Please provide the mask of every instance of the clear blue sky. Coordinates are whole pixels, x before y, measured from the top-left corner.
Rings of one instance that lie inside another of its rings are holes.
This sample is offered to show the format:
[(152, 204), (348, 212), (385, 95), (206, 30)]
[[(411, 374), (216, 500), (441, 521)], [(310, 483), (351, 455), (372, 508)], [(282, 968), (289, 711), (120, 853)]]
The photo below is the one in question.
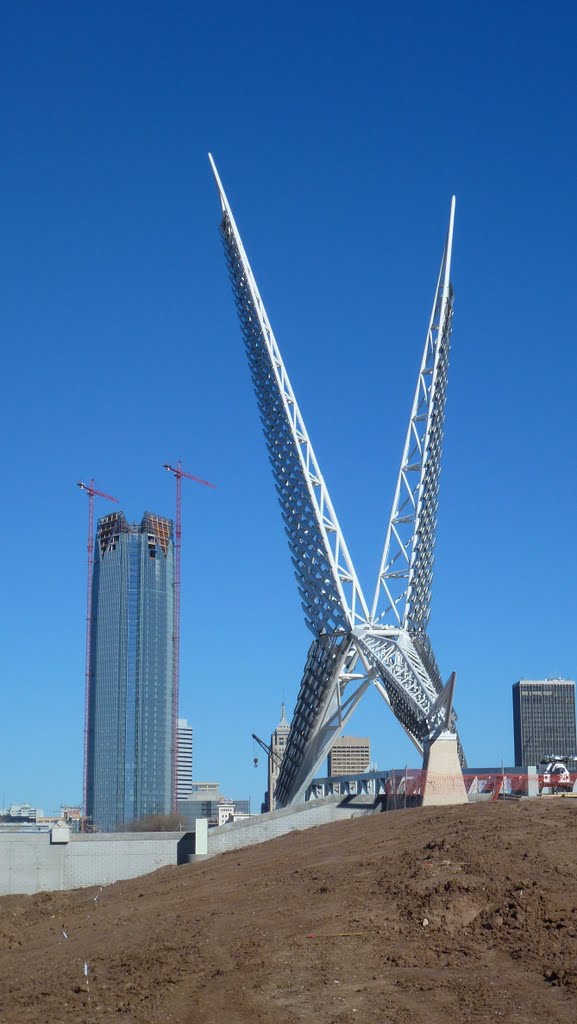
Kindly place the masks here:
[[(74, 482), (92, 476), (134, 520), (146, 509), (173, 515), (174, 484), (161, 465), (180, 457), (187, 470), (217, 483), (215, 492), (185, 482), (181, 710), (195, 726), (195, 775), (222, 783), (225, 793), (261, 801), (266, 772), (252, 768), (252, 730), (266, 737), (277, 722), (283, 695), (292, 709), (308, 645), (218, 235), (219, 208), (206, 154), (215, 156), (355, 563), (367, 592), (372, 594), (453, 192), (458, 195), (453, 274), (456, 297), (431, 631), (443, 675), (455, 668), (460, 729), (470, 764), (512, 761), (511, 685), (517, 678), (577, 674), (575, 415), (576, 71), (577, 8), (572, 3), (320, 3), (203, 5), (171, 2), (4, 3), (0, 28), (2, 158), (0, 166), (0, 334), (3, 350), (3, 492), (0, 801), (31, 800), (48, 810), (81, 798), (87, 501)], [(416, 753), (375, 693), (352, 720), (350, 732), (371, 735), (374, 758), (383, 768), (416, 761)]]

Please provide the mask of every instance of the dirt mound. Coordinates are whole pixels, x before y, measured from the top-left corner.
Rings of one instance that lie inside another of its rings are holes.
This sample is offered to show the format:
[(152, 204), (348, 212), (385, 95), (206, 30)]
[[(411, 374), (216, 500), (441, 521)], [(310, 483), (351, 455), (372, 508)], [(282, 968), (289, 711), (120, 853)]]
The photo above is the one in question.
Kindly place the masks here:
[(261, 1024), (308, 1022), (319, 1024), (442, 1024), (484, 1022), (576, 1024), (577, 1010), (577, 800), (536, 800), (527, 802), (402, 811), (328, 825), (186, 867), (164, 869), (146, 877), (105, 887), (0, 899), (0, 1024), (121, 1021), (131, 1024)]

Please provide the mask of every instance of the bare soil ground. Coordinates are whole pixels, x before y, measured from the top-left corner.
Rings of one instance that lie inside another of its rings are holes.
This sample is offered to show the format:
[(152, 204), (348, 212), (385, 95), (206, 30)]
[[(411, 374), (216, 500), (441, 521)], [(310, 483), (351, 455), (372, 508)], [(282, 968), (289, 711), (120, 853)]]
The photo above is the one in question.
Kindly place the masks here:
[(186, 867), (164, 869), (149, 876), (105, 887), (0, 899), (0, 1024), (96, 1022), (211, 1024), (475, 1024), (484, 1022), (576, 1024), (577, 1018), (577, 800), (546, 800), (401, 811), (328, 825)]

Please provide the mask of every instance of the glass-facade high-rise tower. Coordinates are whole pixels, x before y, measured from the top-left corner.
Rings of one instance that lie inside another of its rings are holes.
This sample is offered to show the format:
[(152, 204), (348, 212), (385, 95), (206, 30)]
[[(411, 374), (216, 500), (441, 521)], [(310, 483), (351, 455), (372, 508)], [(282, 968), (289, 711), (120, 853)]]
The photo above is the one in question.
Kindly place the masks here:
[(147, 512), (140, 523), (129, 523), (122, 512), (103, 516), (97, 523), (92, 595), (92, 619), (87, 732), (87, 816), (98, 831), (115, 831), (146, 815), (171, 813), (174, 778), (175, 700), (173, 689), (174, 555), (172, 520)]

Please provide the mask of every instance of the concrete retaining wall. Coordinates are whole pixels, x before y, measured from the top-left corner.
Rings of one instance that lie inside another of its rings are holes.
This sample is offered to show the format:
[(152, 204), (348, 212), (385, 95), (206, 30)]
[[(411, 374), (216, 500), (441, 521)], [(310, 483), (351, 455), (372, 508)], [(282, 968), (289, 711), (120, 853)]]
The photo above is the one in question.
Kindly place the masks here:
[(271, 812), (210, 829), (208, 833), (208, 856), (260, 843), (286, 834), (295, 830), (301, 830), (380, 810), (380, 805), (376, 805), (372, 797), (363, 795), (347, 797), (334, 796), (311, 801), (294, 807)]
[(186, 862), (194, 848), (194, 836), (189, 833), (131, 833), (80, 835), (72, 835), (66, 844), (51, 844), (49, 833), (30, 834), (20, 833), (0, 834), (0, 894), (29, 894), (50, 890), (64, 890), (93, 885), (103, 885), (149, 873), (161, 867)]
[[(68, 843), (53, 843), (49, 833), (15, 833), (0, 834), (0, 895), (29, 894), (51, 890), (65, 890), (94, 885), (104, 885), (150, 873), (164, 866), (181, 864), (195, 860), (195, 833), (134, 833), (71, 835)], [(372, 812), (381, 807), (370, 797), (364, 795), (347, 797), (333, 796), (228, 824), (208, 831), (208, 856), (260, 843), (289, 833)]]

